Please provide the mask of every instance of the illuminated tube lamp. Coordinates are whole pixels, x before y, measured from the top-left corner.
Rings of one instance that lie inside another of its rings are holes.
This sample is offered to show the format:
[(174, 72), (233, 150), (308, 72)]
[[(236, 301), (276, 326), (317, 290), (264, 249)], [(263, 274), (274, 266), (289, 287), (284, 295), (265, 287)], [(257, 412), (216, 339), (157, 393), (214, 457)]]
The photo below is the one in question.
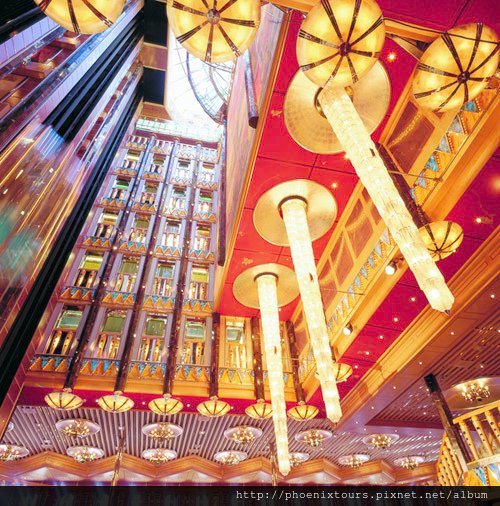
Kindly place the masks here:
[(285, 476), (289, 473), (291, 467), (289, 455), (286, 405), (285, 400), (285, 385), (283, 375), (283, 367), (279, 313), (279, 306), (289, 304), (298, 294), (297, 286), (293, 271), (287, 267), (276, 264), (264, 264), (250, 268), (239, 275), (233, 285), (233, 292), (236, 299), (245, 306), (260, 309), (263, 334), (263, 341), (267, 368), (272, 410), (272, 415), (275, 434), (278, 465), (280, 473)]
[[(344, 87), (362, 78), (375, 63), (383, 46), (385, 30), (383, 19), (378, 5), (372, 0), (340, 0), (336, 2), (326, 0), (315, 5), (302, 23), (297, 42), (297, 54), (299, 65), (309, 79), (324, 88), (317, 98), (323, 112), (367, 191), (432, 307), (437, 310), (448, 312), (455, 300), (420, 235), (411, 215), (390, 176), (378, 152), (349, 95)], [(356, 68), (353, 58), (359, 59), (360, 53), (366, 56)], [(353, 35), (357, 30), (352, 28), (359, 27), (359, 33)], [(322, 64), (324, 58), (328, 65)], [(336, 29), (331, 29), (332, 23)]]
[(337, 211), (337, 206), (334, 198), (328, 189), (313, 181), (300, 179), (279, 184), (262, 195), (255, 207), (253, 218), (256, 229), (263, 238), (272, 244), (290, 247), (305, 317), (323, 396), (327, 417), (336, 424), (342, 416), (338, 391), (334, 371), (334, 365), (312, 246), (312, 241), (322, 236), (332, 227)]

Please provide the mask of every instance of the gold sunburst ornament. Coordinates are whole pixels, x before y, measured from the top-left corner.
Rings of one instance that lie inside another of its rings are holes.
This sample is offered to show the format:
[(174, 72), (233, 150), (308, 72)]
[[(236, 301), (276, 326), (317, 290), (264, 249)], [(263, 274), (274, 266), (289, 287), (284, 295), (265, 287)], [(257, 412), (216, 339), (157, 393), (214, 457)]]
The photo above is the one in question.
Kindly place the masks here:
[(101, 32), (112, 26), (120, 16), (124, 8), (125, 0), (35, 0), (35, 2), (42, 12), (62, 27), (77, 34), (93, 34)]
[(179, 43), (192, 55), (207, 62), (225, 62), (233, 60), (240, 56), (251, 44), (257, 32), (260, 20), (260, 0), (167, 0), (167, 14), (170, 26)]

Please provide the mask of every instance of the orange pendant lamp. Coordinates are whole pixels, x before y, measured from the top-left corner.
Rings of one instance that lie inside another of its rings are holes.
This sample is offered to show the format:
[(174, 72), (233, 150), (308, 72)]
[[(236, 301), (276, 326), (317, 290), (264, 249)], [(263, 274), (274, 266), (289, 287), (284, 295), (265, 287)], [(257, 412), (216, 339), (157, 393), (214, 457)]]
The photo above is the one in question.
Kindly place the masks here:
[(417, 66), (413, 81), (413, 95), (421, 107), (438, 111), (444, 111), (460, 107), (465, 103), (475, 98), (487, 85), (489, 80), (497, 70), (499, 63), (499, 43), (497, 35), (494, 30), (480, 23), (469, 23), (452, 29), (435, 40), (424, 52)]
[(297, 41), (297, 58), (301, 69), (311, 81), (323, 88), (332, 77), (338, 86), (346, 87), (356, 82), (376, 63), (384, 43), (385, 31), (382, 13), (377, 3), (372, 0), (322, 0), (311, 9), (301, 26)]
[(120, 16), (124, 8), (125, 0), (35, 0), (35, 2), (42, 11), (50, 18), (58, 24), (70, 31), (80, 34), (93, 34), (101, 32), (112, 26)]
[(260, 20), (260, 0), (199, 0), (167, 0), (167, 13), (169, 25), (178, 41), (190, 54), (204, 61), (217, 63), (231, 61), (240, 56), (251, 44), (257, 32)]

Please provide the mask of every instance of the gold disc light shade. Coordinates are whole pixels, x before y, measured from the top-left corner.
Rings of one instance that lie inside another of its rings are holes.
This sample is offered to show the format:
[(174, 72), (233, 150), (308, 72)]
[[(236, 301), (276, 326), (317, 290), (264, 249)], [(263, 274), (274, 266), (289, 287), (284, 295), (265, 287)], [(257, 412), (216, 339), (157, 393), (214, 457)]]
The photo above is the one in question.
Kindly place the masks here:
[(302, 23), (297, 42), (297, 56), (300, 68), (312, 82), (323, 88), (331, 78), (338, 86), (345, 87), (358, 81), (376, 63), (384, 43), (385, 31), (382, 13), (377, 3), (371, 0), (322, 0), (311, 9)]
[(450, 221), (439, 221), (429, 223), (419, 229), (419, 232), (432, 257), (435, 261), (442, 260), (455, 252), (462, 242), (464, 234), (461, 226), (454, 222)]
[(306, 404), (303, 402), (289, 409), (287, 412), (288, 417), (298, 421), (303, 421), (310, 420), (314, 418), (318, 415), (319, 411), (317, 407), (310, 405)]
[(217, 2), (217, 0), (167, 0), (167, 14), (170, 26), (179, 43), (192, 55), (207, 62), (225, 62), (236, 59), (250, 46), (256, 34), (260, 20), (260, 0), (229, 0)]
[(72, 393), (71, 389), (63, 389), (63, 391), (55, 391), (48, 394), (44, 397), (46, 404), (50, 407), (57, 410), (62, 410), (69, 411), (78, 408), (83, 404), (84, 400), (80, 397), (73, 393)]
[(329, 190), (320, 184), (310, 180), (296, 179), (276, 185), (261, 196), (256, 205), (253, 215), (254, 226), (260, 235), (267, 241), (274, 245), (289, 246), (289, 239), (280, 208), (280, 203), (291, 196), (295, 196), (307, 202), (307, 218), (311, 240), (315, 240), (324, 235), (331, 227), (337, 214), (337, 203)]
[(459, 26), (442, 35), (431, 44), (423, 54), (417, 66), (413, 81), (413, 95), (421, 107), (438, 111), (442, 111), (457, 108), (476, 97), (486, 86), (489, 80), (496, 71), (499, 63), (498, 38), (494, 30), (481, 24), (473, 23)]
[(105, 411), (113, 413), (120, 413), (128, 411), (134, 407), (134, 401), (122, 394), (122, 392), (117, 391), (113, 394), (105, 395), (97, 399), (96, 401), (101, 408)]
[(269, 419), (272, 415), (272, 408), (271, 404), (267, 403), (262, 400), (258, 400), (257, 403), (248, 406), (245, 410), (246, 415), (254, 419), (260, 420)]
[[(343, 152), (343, 147), (334, 133), (332, 128), (325, 116), (319, 103), (318, 96), (323, 89), (307, 78), (303, 72), (299, 70), (291, 81), (285, 97), (284, 108), (284, 121), (290, 135), (301, 147), (315, 153), (324, 154), (331, 154)], [(352, 85), (348, 91), (355, 107), (369, 133), (373, 133), (385, 117), (390, 103), (390, 80), (382, 63), (377, 62), (368, 72), (364, 78)]]
[(167, 394), (162, 397), (154, 399), (148, 403), (148, 408), (154, 413), (163, 416), (167, 416), (175, 414), (179, 412), (183, 409), (183, 405), (181, 401), (173, 398)]
[(231, 410), (231, 406), (227, 402), (220, 400), (213, 396), (212, 398), (197, 405), (197, 410), (200, 414), (204, 416), (213, 418), (222, 416), (226, 414)]
[(80, 34), (93, 34), (101, 32), (112, 26), (120, 16), (126, 0), (35, 0), (35, 2), (46, 15), (58, 24), (70, 31)]

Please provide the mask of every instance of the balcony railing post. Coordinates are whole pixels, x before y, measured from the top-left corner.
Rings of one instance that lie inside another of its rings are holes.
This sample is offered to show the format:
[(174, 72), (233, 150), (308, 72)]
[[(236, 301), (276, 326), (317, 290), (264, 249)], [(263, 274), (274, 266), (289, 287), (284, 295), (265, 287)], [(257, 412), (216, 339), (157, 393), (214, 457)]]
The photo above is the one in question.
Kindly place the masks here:
[(468, 470), (467, 462), (471, 461), (469, 451), (466, 443), (463, 439), (458, 427), (453, 422), (453, 417), (435, 376), (431, 374), (425, 377), (424, 379), (435, 404), (449, 440), (451, 451), (455, 454), (462, 473), (466, 473)]

